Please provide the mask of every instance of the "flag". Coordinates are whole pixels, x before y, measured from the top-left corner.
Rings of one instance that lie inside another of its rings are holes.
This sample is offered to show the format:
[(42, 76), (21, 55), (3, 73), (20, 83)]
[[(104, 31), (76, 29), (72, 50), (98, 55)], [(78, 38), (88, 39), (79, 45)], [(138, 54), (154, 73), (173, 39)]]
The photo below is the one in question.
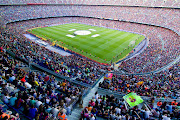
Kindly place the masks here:
[(145, 82), (141, 81), (137, 83), (137, 85), (141, 85)]
[(107, 73), (104, 78), (105, 79), (112, 79), (113, 73)]
[(133, 92), (132, 92), (124, 96), (123, 97), (123, 98), (129, 105), (131, 107), (135, 106), (143, 102), (143, 99), (135, 93)]
[(21, 80), (21, 82), (26, 82), (25, 77), (25, 75)]

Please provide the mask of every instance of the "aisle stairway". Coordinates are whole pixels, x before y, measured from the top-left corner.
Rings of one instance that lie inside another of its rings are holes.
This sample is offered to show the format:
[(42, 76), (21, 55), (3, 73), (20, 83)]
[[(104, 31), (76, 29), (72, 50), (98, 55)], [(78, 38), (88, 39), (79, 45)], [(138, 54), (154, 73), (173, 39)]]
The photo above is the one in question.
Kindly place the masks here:
[[(83, 99), (83, 107), (88, 106), (88, 104), (92, 97), (95, 96), (95, 92), (98, 90), (99, 82), (101, 82), (105, 79), (102, 77), (99, 81), (88, 93)], [(76, 105), (72, 112), (72, 114), (68, 116), (68, 120), (79, 120), (79, 119), (81, 116), (81, 112), (83, 109), (84, 108), (80, 108), (78, 107), (80, 106)], [(98, 120), (104, 120), (102, 118), (98, 118)]]

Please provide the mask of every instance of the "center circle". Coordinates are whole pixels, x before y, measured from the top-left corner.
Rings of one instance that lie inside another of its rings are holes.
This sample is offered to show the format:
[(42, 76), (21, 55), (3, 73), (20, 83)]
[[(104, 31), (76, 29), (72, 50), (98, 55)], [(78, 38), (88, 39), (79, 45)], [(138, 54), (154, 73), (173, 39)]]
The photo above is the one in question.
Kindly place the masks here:
[(87, 35), (91, 34), (91, 32), (87, 30), (77, 30), (79, 31), (75, 31), (74, 34), (79, 35)]

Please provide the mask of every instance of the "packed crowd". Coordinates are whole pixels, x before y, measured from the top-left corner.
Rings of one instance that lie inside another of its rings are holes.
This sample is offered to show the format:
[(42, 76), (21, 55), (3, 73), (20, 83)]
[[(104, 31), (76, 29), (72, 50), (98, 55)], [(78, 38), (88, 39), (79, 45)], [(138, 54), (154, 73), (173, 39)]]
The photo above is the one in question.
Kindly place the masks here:
[(112, 0), (110, 1), (96, 0), (87, 1), (83, 0), (75, 0), (71, 1), (65, 0), (2, 0), (0, 4), (19, 4), (34, 3), (38, 3), (55, 4), (80, 4), (97, 5), (122, 5), (139, 6), (148, 6), (155, 7), (159, 6), (164, 7), (178, 7), (180, 6), (177, 0), (172, 0), (168, 1), (162, 0), (141, 0), (137, 1), (131, 0), (125, 1), (127, 0)]
[(105, 18), (115, 19), (127, 21), (143, 23), (152, 24), (160, 26), (164, 26), (175, 30), (179, 32), (180, 32), (179, 19), (179, 13), (180, 15), (179, 9), (156, 8), (136, 7), (132, 7), (112, 6), (88, 6), (80, 5), (76, 6), (72, 5), (60, 5), (62, 6), (56, 5), (29, 5), (23, 6), (19, 5), (21, 6), (4, 6), (0, 7), (1, 12), (0, 14), (3, 20), (2, 22), (8, 22), (22, 20), (26, 19), (24, 20), (35, 18), (55, 17), (60, 16), (81, 16)]
[(112, 79), (107, 79), (105, 80), (101, 83), (99, 85), (100, 88), (108, 89), (110, 90), (119, 92), (123, 94), (126, 94), (130, 92), (134, 92), (140, 95), (141, 96), (153, 97), (157, 98), (166, 99), (170, 98), (171, 99), (179, 99), (180, 97), (180, 88), (179, 84), (180, 80), (180, 62), (178, 62), (178, 63), (171, 67), (167, 70), (163, 71), (162, 72), (150, 75), (129, 75), (131, 76), (125, 75), (116, 75), (115, 73)]
[(66, 117), (66, 115), (71, 114), (72, 106), (73, 103), (77, 101), (78, 97), (83, 95), (82, 94), (86, 91), (87, 88), (71, 83), (65, 80), (61, 81), (57, 81), (54, 76), (49, 76), (49, 75), (45, 73), (28, 71), (25, 70), (21, 67), (27, 67), (27, 65), (19, 61), (18, 61), (7, 54), (6, 55), (6, 50), (3, 45), (4, 41), (2, 39), (1, 42), (1, 50), (0, 57), (1, 55), (0, 62), (0, 68), (1, 70), (0, 75), (1, 81), (0, 81), (2, 100), (3, 102), (12, 108), (16, 109), (19, 112), (24, 114), (27, 118), (31, 119), (35, 118), (39, 120), (43, 120), (53, 117), (51, 118), (62, 117)]
[(162, 67), (166, 65), (171, 62), (179, 56), (179, 47), (180, 43), (179, 39), (180, 39), (179, 35), (178, 35), (170, 30), (164, 28), (158, 27), (150, 26), (139, 24), (123, 22), (94, 19), (81, 18), (77, 18), (77, 20), (73, 20), (73, 22), (77, 21), (78, 22), (93, 25), (103, 26), (120, 30), (124, 30), (124, 31), (137, 33), (145, 35), (149, 40), (149, 43), (147, 48), (140, 54), (133, 58), (121, 63), (120, 68), (122, 68), (130, 73), (143, 73), (152, 71)]
[(110, 120), (141, 120), (139, 119), (146, 120), (150, 120), (159, 119), (166, 120), (175, 119), (179, 119), (180, 115), (180, 107), (179, 109), (180, 103), (176, 102), (177, 101), (164, 102), (158, 101), (156, 107), (151, 103), (155, 102), (152, 100), (148, 107), (142, 105), (144, 104), (129, 108), (126, 107), (124, 101), (120, 99), (115, 98), (113, 95), (98, 95), (98, 93), (96, 92), (94, 97), (92, 98), (87, 107), (85, 107), (81, 113), (81, 119), (92, 120), (97, 120), (97, 117), (101, 117)]
[(3, 103), (4, 102), (0, 100), (0, 119), (3, 120), (8, 120), (6, 119), (11, 120), (20, 120), (20, 117), (18, 113), (12, 113), (11, 109), (10, 111), (7, 105)]
[[(157, 105), (156, 109), (155, 107), (154, 109), (152, 105), (151, 108), (152, 108), (154, 113), (157, 113), (154, 115), (160, 118), (167, 119), (169, 119), (167, 120), (178, 118), (176, 119), (180, 119), (180, 101), (179, 103), (175, 100), (171, 101), (164, 101), (166, 102), (159, 101), (156, 103)], [(163, 114), (164, 116), (164, 117), (162, 116)]]
[[(103, 20), (91, 18), (75, 17), (65, 17), (61, 18), (57, 18), (34, 20), (25, 21), (7, 24), (4, 32), (1, 32), (1, 45), (0, 50), (1, 54), (0, 63), (0, 69), (2, 93), (4, 103), (21, 111), (24, 115), (30, 118), (43, 119), (59, 116), (64, 117), (68, 114), (71, 114), (71, 105), (83, 92), (86, 88), (71, 83), (66, 80), (62, 81), (56, 81), (55, 78), (44, 73), (36, 72), (27, 72), (18, 68), (21, 66), (26, 66), (25, 64), (16, 60), (11, 58), (6, 52), (7, 49), (12, 52), (22, 59), (31, 63), (35, 63), (59, 74), (88, 84), (94, 84), (99, 77), (108, 70), (113, 71), (109, 66), (100, 65), (94, 62), (75, 55), (63, 56), (55, 52), (49, 50), (25, 38), (22, 34), (26, 33), (25, 30), (32, 28), (55, 24), (60, 24), (76, 22), (87, 24), (100, 26), (142, 34), (148, 38), (149, 43), (146, 49), (139, 55), (120, 64), (119, 69), (132, 73), (143, 73), (152, 71), (160, 68), (175, 60), (180, 54), (180, 44), (179, 35), (172, 31), (164, 28), (140, 24), (126, 22)], [(123, 11), (122, 16), (118, 16), (124, 20), (156, 24), (169, 27), (179, 31), (178, 21), (179, 17), (179, 11), (172, 9), (168, 10), (164, 9), (159, 10), (160, 12), (153, 8), (143, 9), (145, 8), (129, 9), (126, 10), (122, 7), (105, 7), (105, 12), (101, 15), (102, 11), (100, 6), (93, 8), (94, 6), (89, 7), (85, 6), (61, 6), (63, 7), (53, 6), (45, 6), (40, 9), (36, 6), (21, 6), (1, 7), (0, 9), (6, 12), (1, 12), (2, 17), (6, 22), (10, 20), (17, 20), (34, 17), (44, 17), (64, 15), (73, 15), (75, 10), (80, 12), (76, 14), (88, 14), (95, 17), (100, 17), (111, 18), (110, 13), (113, 19), (117, 14), (122, 15), (118, 12), (112, 14), (112, 11)], [(166, 98), (179, 99), (180, 97), (179, 91), (180, 89), (179, 83), (180, 77), (180, 62), (179, 62), (167, 70), (150, 76), (130, 76), (114, 74), (113, 78), (110, 80), (106, 80), (99, 84), (99, 87), (119, 92), (125, 94), (130, 92), (134, 92), (142, 96), (161, 98), (168, 99)], [(126, 110), (124, 103), (113, 96), (100, 96), (96, 93), (95, 97), (89, 102), (89, 106), (82, 111), (82, 118), (93, 120), (95, 120), (96, 116), (119, 120), (122, 119), (139, 119), (139, 115), (142, 119), (150, 118), (148, 110), (141, 110), (136, 107), (129, 111)], [(173, 103), (160, 103), (157, 104), (157, 109), (152, 106), (156, 114), (156, 117), (172, 118), (179, 117), (179, 104), (175, 102)], [(148, 18), (151, 14), (158, 16), (161, 14), (158, 20), (151, 16), (150, 19), (139, 19), (144, 18), (144, 14)], [(132, 14), (132, 11), (136, 13), (129, 18), (125, 18), (125, 13)], [(94, 16), (94, 12), (89, 9), (96, 9), (97, 14)], [(87, 9), (87, 11), (83, 13), (83, 9)], [(74, 11), (68, 12), (70, 8)], [(43, 14), (45, 10), (47, 14)], [(64, 8), (63, 12), (60, 10)]]
[[(20, 34), (16, 34), (20, 32), (21, 31), (16, 32), (17, 28), (13, 30), (11, 30), (2, 34), (2, 37), (4, 37), (4, 39), (8, 39), (11, 41), (4, 43), (4, 47), (9, 50), (16, 54), (16, 56), (20, 57), (25, 60), (31, 63), (35, 63), (46, 68), (55, 72), (61, 75), (61, 76), (65, 76), (70, 78), (74, 78), (74, 79), (84, 83), (91, 84), (91, 85), (95, 83), (103, 72), (102, 73), (101, 69), (105, 70), (109, 67), (98, 65), (98, 64), (84, 58), (82, 58), (78, 56), (73, 55), (69, 56), (63, 56), (57, 53), (39, 45), (29, 40), (26, 40), (26, 38), (21, 36)], [(8, 34), (9, 33), (7, 32), (11, 33), (13, 34)], [(15, 38), (14, 35), (17, 35)]]
[[(26, 22), (22, 22), (14, 23), (17, 25), (11, 24), (7, 25), (7, 29), (15, 34), (19, 36), (27, 29), (32, 28), (38, 26), (47, 26), (47, 21), (51, 21), (48, 24), (57, 22), (60, 23), (57, 19), (61, 19), (63, 23), (69, 23), (64, 20), (67, 20), (70, 22), (79, 22), (88, 24), (108, 27), (116, 29), (120, 29), (137, 33), (145, 35), (149, 39), (149, 44), (148, 46), (141, 55), (135, 57), (124, 62), (119, 66), (130, 73), (140, 73), (149, 72), (155, 70), (164, 66), (173, 61), (179, 54), (180, 49), (179, 48), (180, 41), (179, 39), (179, 35), (168, 29), (163, 28), (159, 27), (150, 26), (139, 24), (123, 22), (115, 21), (108, 21), (96, 19), (78, 18), (63, 18), (65, 19), (57, 18), (50, 19), (42, 20), (42, 24), (39, 20), (34, 20), (35, 24), (31, 24), (30, 25), (31, 21)], [(53, 5), (49, 6), (49, 5), (37, 6), (11, 6), (1, 7), (2, 11), (6, 11), (1, 13), (5, 22), (15, 20), (28, 19), (33, 17), (37, 18), (41, 17), (58, 16), (63, 16), (76, 15), (97, 17), (110, 18), (118, 19), (127, 21), (147, 23), (152, 24), (169, 27), (174, 30), (178, 32), (180, 27), (178, 26), (179, 18), (179, 9), (150, 8), (132, 7), (117, 7), (103, 6), (103, 10), (101, 6), (64, 6), (58, 7), (57, 5)], [(53, 66), (57, 63), (52, 63), (45, 67), (52, 69), (56, 72), (60, 72), (61, 75), (65, 74)], [(38, 58), (37, 62), (42, 65), (44, 61), (43, 59), (39, 60)], [(86, 83), (89, 83), (87, 79), (82, 81)], [(64, 75), (67, 76), (72, 76), (72, 73)], [(39, 9), (40, 6), (43, 9)], [(129, 13), (131, 15), (125, 15)], [(50, 20), (56, 20), (53, 22)], [(61, 68), (63, 67), (58, 65), (59, 67)], [(71, 9), (73, 11), (68, 11)], [(90, 11), (95, 10), (92, 12)], [(86, 9), (86, 11), (83, 10)]]
[[(102, 20), (90, 18), (74, 17), (66, 17), (64, 18), (55, 18), (49, 19), (35, 20), (22, 22), (18, 22), (13, 24), (8, 24), (7, 27), (8, 31), (9, 31), (18, 36), (21, 37), (21, 34), (24, 34), (26, 29), (31, 29), (29, 28), (37, 27), (54, 24), (58, 24), (76, 22), (92, 25), (102, 26), (126, 31), (131, 32), (142, 34), (146, 36), (149, 41), (148, 47), (139, 55), (133, 58), (123, 62), (120, 64), (119, 69), (123, 68), (123, 70), (127, 71), (130, 73), (143, 73), (152, 71), (160, 68), (166, 65), (176, 59), (177, 56), (179, 56), (180, 50), (179, 48), (180, 44), (179, 35), (178, 35), (170, 30), (164, 28), (158, 27), (150, 26), (139, 24), (116, 21), (114, 21)], [(96, 64), (92, 62), (91, 62), (91, 64)]]
[(97, 117), (102, 117), (106, 119), (110, 119), (110, 114), (114, 114), (115, 110), (116, 112), (116, 114), (112, 120), (116, 120), (115, 119), (119, 120), (122, 118), (120, 117), (125, 118), (126, 118), (126, 114), (127, 110), (123, 101), (124, 100), (119, 100), (112, 95), (111, 96), (105, 95), (98, 95), (98, 93), (96, 92), (94, 97), (93, 97), (90, 102), (89, 100), (89, 105), (82, 110), (81, 114), (81, 118), (84, 120), (84, 119), (91, 120), (97, 120)]

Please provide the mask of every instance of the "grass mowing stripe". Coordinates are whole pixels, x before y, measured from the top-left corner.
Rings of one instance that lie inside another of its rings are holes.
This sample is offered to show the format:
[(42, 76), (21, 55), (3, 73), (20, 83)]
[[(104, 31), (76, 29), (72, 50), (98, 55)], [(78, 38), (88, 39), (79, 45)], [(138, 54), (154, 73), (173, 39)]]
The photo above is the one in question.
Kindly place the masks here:
[[(77, 52), (100, 62), (104, 62), (108, 63), (109, 60), (115, 61), (118, 59), (122, 58), (126, 55), (127, 55), (130, 49), (122, 53), (122, 55), (115, 58), (113, 57), (118, 54), (125, 48), (127, 48), (131, 41), (135, 40), (133, 39), (138, 39), (136, 44), (143, 39), (144, 35), (141, 39), (141, 36), (136, 34), (110, 29), (109, 29), (102, 27), (93, 26), (82, 24), (77, 23), (73, 23), (71, 24), (65, 24), (56, 26), (52, 26), (43, 28), (39, 28), (30, 30), (32, 33), (36, 34), (41, 37), (46, 37), (51, 39), (51, 41), (56, 41), (56, 44), (61, 44), (61, 45)], [(69, 34), (73, 35), (73, 33), (78, 30), (86, 30), (91, 31), (91, 34), (82, 36), (78, 35), (77, 34), (74, 38), (68, 37), (65, 35)], [(99, 34), (101, 36), (95, 37), (90, 37), (95, 34)], [(68, 31), (72, 29), (77, 29), (74, 31)], [(88, 30), (90, 29), (94, 29), (96, 31)], [(63, 42), (64, 44), (60, 43)], [(84, 52), (81, 51), (83, 50)], [(89, 54), (91, 53), (92, 55)], [(107, 61), (104, 60), (106, 59)]]
[[(78, 29), (76, 28), (77, 26), (79, 30), (81, 29), (85, 29), (89, 30), (87, 28), (89, 27), (87, 26), (80, 26), (71, 24), (65, 27), (68, 27), (66, 28), (73, 29)], [(61, 26), (60, 28), (62, 28)], [(63, 25), (63, 27), (64, 27), (64, 26)]]
[[(108, 31), (110, 32), (103, 32), (103, 34), (101, 34), (102, 38), (105, 43), (104, 44), (107, 42), (111, 41), (113, 38), (113, 36), (117, 34), (116, 32), (110, 31), (112, 32)], [(110, 40), (110, 38), (111, 38), (111, 39)]]
[(57, 31), (57, 29), (61, 31), (64, 30), (68, 30), (66, 32), (69, 30), (74, 29), (74, 26), (70, 26), (70, 25), (67, 26), (61, 25), (57, 26), (51, 26), (46, 28), (49, 29), (56, 29)]
[[(114, 52), (116, 51), (119, 51), (119, 54), (121, 51), (118, 50), (120, 50), (120, 47), (122, 51), (123, 50), (125, 47), (123, 46), (127, 46), (131, 43), (130, 42), (139, 37), (137, 34), (136, 36), (132, 36), (129, 40), (124, 42), (124, 43), (118, 45), (120, 46), (116, 47), (116, 49), (110, 52), (113, 52), (117, 54), (118, 54), (118, 52)], [(128, 47), (131, 49), (134, 49), (130, 47)], [(128, 49), (128, 48), (127, 47), (127, 49)], [(130, 49), (130, 51), (131, 51), (131, 50)]]
[[(38, 32), (45, 34), (47, 37), (51, 39), (51, 41), (53, 41), (56, 39), (57, 37), (58, 39), (57, 35), (62, 35), (62, 36), (64, 35), (59, 32), (54, 31), (49, 29), (45, 30), (43, 30), (39, 29)], [(44, 37), (42, 38), (46, 37), (42, 35), (39, 37)], [(54, 39), (54, 40), (53, 40), (53, 39)]]
[[(97, 53), (102, 53), (106, 54), (111, 53), (113, 47), (110, 48), (112, 49), (107, 49), (107, 46), (106, 48), (98, 49), (93, 52), (94, 53), (97, 55)], [(115, 43), (111, 44), (114, 45), (114, 44)], [(117, 42), (116, 40), (115, 42)], [(127, 35), (126, 34), (126, 36), (127, 36)], [(111, 42), (111, 41), (110, 40), (110, 42)], [(113, 48), (113, 50), (114, 50), (114, 49)]]
[[(106, 53), (106, 55), (111, 57), (115, 56), (121, 52), (124, 48), (122, 46), (121, 49), (112, 49), (114, 50), (110, 49), (106, 49), (106, 51), (104, 50), (101, 52), (99, 53), (103, 53), (103, 51), (105, 55)], [(131, 37), (131, 39), (129, 39), (129, 40), (124, 42), (121, 44), (120, 45), (124, 46), (125, 43), (127, 47), (128, 46), (130, 42), (131, 41), (135, 39), (136, 38), (138, 38), (138, 35)], [(113, 46), (111, 47), (110, 45), (109, 48), (113, 48)], [(118, 52), (113, 52), (115, 51), (120, 51)], [(115, 43), (111, 45), (117, 44)], [(128, 50), (130, 51), (133, 49)], [(109, 51), (111, 52), (106, 52)], [(119, 42), (118, 40), (117, 42)], [(107, 60), (108, 60), (108, 59), (107, 58)]]
[[(103, 48), (106, 46), (108, 46), (108, 47), (113, 44), (114, 44), (114, 42), (118, 41), (116, 39), (112, 39), (112, 40), (105, 43), (98, 47)], [(123, 38), (126, 37), (130, 34), (129, 33), (125, 33), (121, 35), (121, 39), (119, 39), (119, 42), (125, 39)], [(109, 35), (105, 37), (107, 38), (111, 36), (109, 36)], [(106, 49), (108, 49), (107, 47)]]
[[(124, 38), (119, 41), (115, 41), (114, 43), (109, 45), (109, 47), (116, 47), (113, 45), (115, 45), (119, 44), (124, 45), (124, 49), (125, 47), (126, 46), (126, 48), (129, 44), (130, 42), (128, 41), (132, 41), (131, 38), (135, 37), (139, 37), (137, 36), (139, 35), (135, 36), (126, 35)], [(127, 46), (125, 45), (123, 44), (128, 43), (128, 45)]]
[[(60, 38), (63, 43), (65, 39), (69, 39), (67, 38), (66, 37), (63, 31), (61, 32), (51, 29), (46, 29), (48, 30), (44, 30), (44, 34), (46, 34), (46, 36), (50, 38), (52, 42), (53, 41), (60, 39), (59, 38), (60, 35), (61, 37)], [(70, 43), (68, 41), (65, 43)], [(42, 30), (37, 30), (40, 31)]]
[(65, 27), (64, 26), (60, 27), (55, 27), (55, 29), (63, 29), (68, 30), (75, 29), (75, 27), (73, 26), (69, 26)]

